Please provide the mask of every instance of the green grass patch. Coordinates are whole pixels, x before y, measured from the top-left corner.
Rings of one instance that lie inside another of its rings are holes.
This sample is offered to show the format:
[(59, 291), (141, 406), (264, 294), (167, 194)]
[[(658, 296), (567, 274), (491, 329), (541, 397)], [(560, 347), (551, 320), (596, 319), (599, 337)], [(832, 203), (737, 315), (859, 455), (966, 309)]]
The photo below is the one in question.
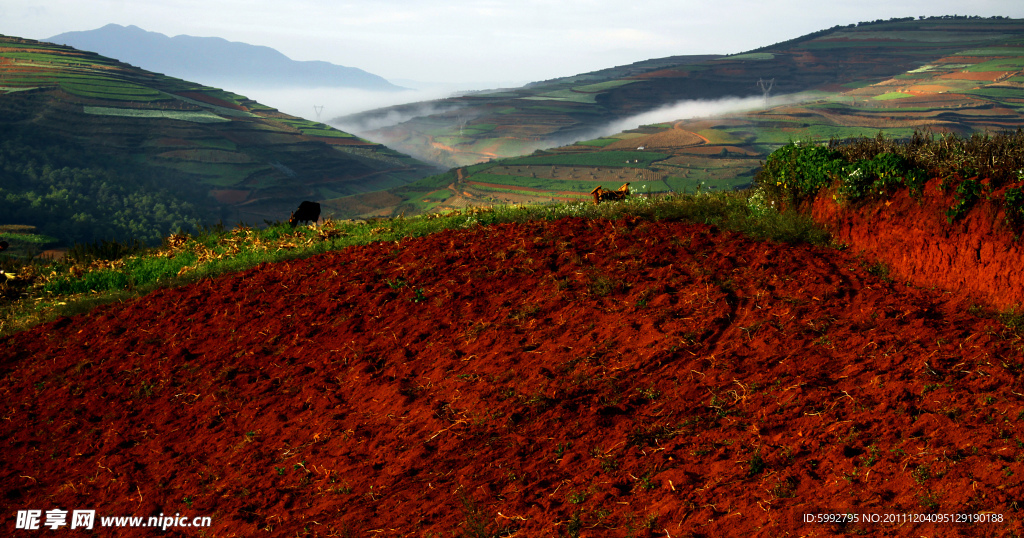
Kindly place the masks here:
[(481, 123), (479, 124), (472, 124), (464, 126), (464, 130), (478, 132), (489, 132), (495, 130), (498, 124), (490, 123)]
[(881, 100), (879, 101), (898, 99), (912, 97), (912, 95), (910, 94), (899, 92), (889, 92), (884, 94), (873, 97), (874, 100)]
[(966, 90), (959, 93), (961, 93), (983, 97), (999, 99), (1004, 98), (1011, 98), (1024, 99), (1024, 89), (1014, 88), (992, 87), (985, 87), (976, 89)]
[[(207, 186), (224, 188), (231, 187), (237, 187), (241, 188), (244, 181), (257, 172), (275, 170), (270, 166), (261, 163), (239, 164), (199, 162), (193, 161), (158, 159), (152, 163), (163, 168), (169, 168), (201, 177), (200, 182)], [(248, 185), (245, 187), (266, 187), (271, 185), (260, 184), (262, 185)]]
[(328, 129), (301, 129), (302, 134), (312, 136), (334, 138), (354, 138), (354, 135), (335, 129), (332, 128)]
[(731, 56), (728, 56), (724, 58), (720, 58), (716, 61), (729, 60), (770, 60), (775, 58), (775, 55), (771, 53), (748, 53)]
[(620, 87), (636, 82), (636, 80), (613, 80), (609, 81), (574, 87), (573, 90), (584, 92), (600, 92)]
[[(513, 175), (480, 173), (468, 178), (472, 181), (537, 189), (548, 191), (565, 191), (588, 192), (603, 182), (597, 180), (592, 181), (586, 180), (561, 180), (545, 178), (536, 178)], [(608, 181), (603, 181), (607, 185)]]
[(548, 154), (501, 160), (499, 164), (508, 165), (553, 165), (576, 166), (598, 166), (647, 168), (654, 162), (666, 159), (671, 155), (661, 153), (640, 151), (602, 151), (572, 154)]
[(215, 123), (232, 121), (207, 111), (185, 111), (154, 109), (137, 109), (108, 107), (87, 106), (83, 108), (84, 113), (96, 115), (138, 118), (147, 118), (170, 119), (199, 123)]
[(148, 88), (137, 86), (122, 86), (118, 87), (94, 85), (82, 85), (61, 83), (60, 88), (74, 95), (82, 97), (126, 101), (140, 101), (145, 102), (171, 100), (170, 96), (162, 92)]
[(598, 139), (576, 142), (575, 145), (585, 146), (600, 147), (604, 147), (619, 141), (619, 139), (613, 138), (600, 138)]
[(991, 47), (987, 48), (973, 49), (957, 53), (954, 56), (975, 56), (979, 57), (998, 56), (1020, 56), (1024, 55), (1024, 48), (1018, 47)]
[(596, 103), (596, 93), (582, 93), (574, 91), (571, 89), (564, 89), (545, 93), (535, 96), (523, 97), (519, 98), (524, 100), (547, 101), (563, 101), (590, 104)]
[(3, 231), (4, 226), (0, 226), (0, 240), (4, 240), (13, 245), (17, 243), (30, 244), (38, 246), (43, 246), (59, 242), (56, 238), (36, 233), (24, 233), (8, 231)]
[(1020, 57), (990, 60), (964, 69), (969, 72), (1013, 71), (1018, 71), (1024, 68), (1024, 56)]
[(738, 144), (743, 143), (743, 140), (734, 136), (723, 130), (715, 129), (707, 129), (699, 131), (698, 134), (707, 139), (710, 144)]

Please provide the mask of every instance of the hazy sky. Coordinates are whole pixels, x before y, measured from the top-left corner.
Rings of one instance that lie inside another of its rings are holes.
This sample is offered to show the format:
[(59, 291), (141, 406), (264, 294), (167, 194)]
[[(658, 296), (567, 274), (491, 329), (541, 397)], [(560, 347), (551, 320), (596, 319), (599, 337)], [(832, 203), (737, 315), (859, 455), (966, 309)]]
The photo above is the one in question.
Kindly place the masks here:
[(39, 40), (67, 31), (93, 30), (109, 23), (132, 25), (169, 35), (213, 36), (274, 48), (296, 60), (322, 60), (366, 70), (392, 80), (409, 79), (422, 81), (520, 83), (564, 76), (652, 58), (683, 54), (736, 53), (782, 41), (839, 24), (895, 17), (954, 14), (1024, 18), (1024, 3), (1020, 0), (767, 0), (315, 0), (0, 0), (0, 33)]

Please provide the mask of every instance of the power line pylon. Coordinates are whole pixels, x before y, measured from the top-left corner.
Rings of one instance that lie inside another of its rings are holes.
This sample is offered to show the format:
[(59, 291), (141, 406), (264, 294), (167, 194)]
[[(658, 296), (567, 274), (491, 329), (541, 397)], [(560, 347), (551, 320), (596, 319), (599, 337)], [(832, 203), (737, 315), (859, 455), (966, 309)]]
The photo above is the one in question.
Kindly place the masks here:
[(764, 107), (768, 109), (769, 101), (769, 94), (771, 90), (774, 83), (774, 78), (769, 80), (759, 79), (758, 84), (764, 95)]

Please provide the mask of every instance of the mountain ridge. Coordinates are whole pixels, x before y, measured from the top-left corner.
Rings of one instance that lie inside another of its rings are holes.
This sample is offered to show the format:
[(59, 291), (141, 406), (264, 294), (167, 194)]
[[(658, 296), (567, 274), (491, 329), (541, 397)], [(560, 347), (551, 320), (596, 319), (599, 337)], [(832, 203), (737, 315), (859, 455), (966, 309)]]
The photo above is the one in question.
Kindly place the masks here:
[(151, 71), (220, 87), (294, 87), (315, 86), (338, 87), (383, 91), (401, 91), (405, 88), (392, 84), (382, 77), (358, 68), (338, 65), (323, 61), (297, 61), (270, 47), (233, 41), (218, 37), (198, 37), (183, 34), (171, 37), (161, 33), (145, 30), (134, 25), (124, 26), (111, 23), (95, 30), (62, 33), (43, 40), (99, 53)]
[[(754, 97), (764, 94), (758, 80), (773, 81), (772, 95), (813, 91), (839, 93), (844, 84), (880, 82), (922, 66), (936, 59), (1021, 34), (1021, 20), (1001, 18), (935, 17), (926, 19), (878, 21), (834, 27), (743, 53), (711, 58), (671, 57), (655, 60), (545, 81), (505, 91), (486, 92), (355, 114), (330, 120), (334, 123), (427, 160), (450, 166), (466, 166), (501, 157), (510, 157), (606, 134), (600, 130), (610, 124), (683, 101), (713, 100), (728, 97)], [(374, 120), (424, 110), (394, 125), (366, 130), (359, 129), (360, 124), (373, 125)]]

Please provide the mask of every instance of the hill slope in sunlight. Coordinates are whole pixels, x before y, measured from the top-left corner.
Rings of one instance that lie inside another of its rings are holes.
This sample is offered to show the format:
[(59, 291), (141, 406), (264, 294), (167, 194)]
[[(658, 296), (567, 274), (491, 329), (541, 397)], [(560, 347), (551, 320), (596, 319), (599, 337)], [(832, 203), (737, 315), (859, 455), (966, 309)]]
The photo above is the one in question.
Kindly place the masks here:
[[(95, 509), (98, 516), (211, 516), (216, 536), (427, 536), (690, 536), (875, 534), (981, 536), (1024, 531), (1018, 512), (1024, 453), (1017, 425), (1024, 412), (1021, 341), (996, 321), (975, 316), (953, 295), (909, 287), (874, 275), (870, 264), (843, 251), (756, 241), (703, 225), (629, 219), (611, 221), (573, 219), (467, 228), (399, 242), (382, 242), (212, 279), (52, 323), (0, 341), (0, 389), (8, 406), (0, 425), (6, 463), (0, 468), (0, 510)], [(805, 523), (804, 514), (908, 514), (897, 522)], [(978, 514), (985, 522), (929, 523), (913, 514)], [(119, 529), (120, 536), (150, 536), (153, 529)]]
[[(286, 219), (302, 200), (322, 200), (405, 185), (435, 170), (407, 156), (320, 123), (297, 118), (228, 91), (149, 72), (97, 54), (63, 46), (0, 35), (0, 156), (9, 170), (0, 184), (9, 206), (0, 224), (31, 225), (66, 242), (160, 238), (176, 231), (178, 227), (212, 225), (221, 221), (259, 223)], [(171, 214), (152, 223), (152, 215)]]
[[(936, 17), (921, 20), (912, 18), (838, 26), (741, 54), (725, 56), (677, 56), (542, 82), (518, 88), (475, 93), (436, 101), (386, 108), (335, 119), (331, 122), (426, 160), (449, 166), (466, 166), (496, 158), (525, 155), (539, 148), (548, 148), (606, 135), (647, 124), (720, 114), (723, 110), (697, 106), (687, 115), (665, 115), (657, 119), (642, 117), (634, 125), (622, 126), (621, 121), (690, 100), (700, 105), (729, 98), (750, 98), (749, 102), (733, 110), (758, 109), (763, 87), (770, 87), (772, 96), (810, 93), (817, 98), (836, 97), (862, 87), (885, 83), (887, 92), (900, 93), (933, 73), (909, 73), (944, 58), (975, 50), (1017, 48), (1024, 34), (1024, 20), (996, 18)], [(801, 130), (817, 137), (807, 128), (820, 122), (813, 119), (801, 127), (803, 113), (793, 118), (755, 118), (751, 127), (736, 127), (732, 143), (752, 143), (763, 127), (776, 136), (784, 128), (797, 128), (781, 137), (799, 137)], [(912, 90), (961, 92), (974, 87), (966, 80), (946, 80), (941, 84)], [(877, 131), (886, 114), (866, 111), (871, 123), (855, 117), (852, 125)], [(1024, 66), (1017, 60), (1003, 63), (1002, 70), (1019, 73)], [(871, 89), (850, 95), (847, 99), (867, 99), (885, 92), (871, 93)], [(838, 136), (854, 136), (849, 129), (835, 129)], [(1001, 55), (1006, 50), (988, 50), (983, 56)], [(985, 95), (1005, 95), (1006, 87)], [(362, 131), (359, 125), (379, 128)], [(853, 106), (855, 116), (864, 107)], [(772, 145), (776, 140), (758, 140)], [(933, 102), (917, 106), (935, 107)]]

